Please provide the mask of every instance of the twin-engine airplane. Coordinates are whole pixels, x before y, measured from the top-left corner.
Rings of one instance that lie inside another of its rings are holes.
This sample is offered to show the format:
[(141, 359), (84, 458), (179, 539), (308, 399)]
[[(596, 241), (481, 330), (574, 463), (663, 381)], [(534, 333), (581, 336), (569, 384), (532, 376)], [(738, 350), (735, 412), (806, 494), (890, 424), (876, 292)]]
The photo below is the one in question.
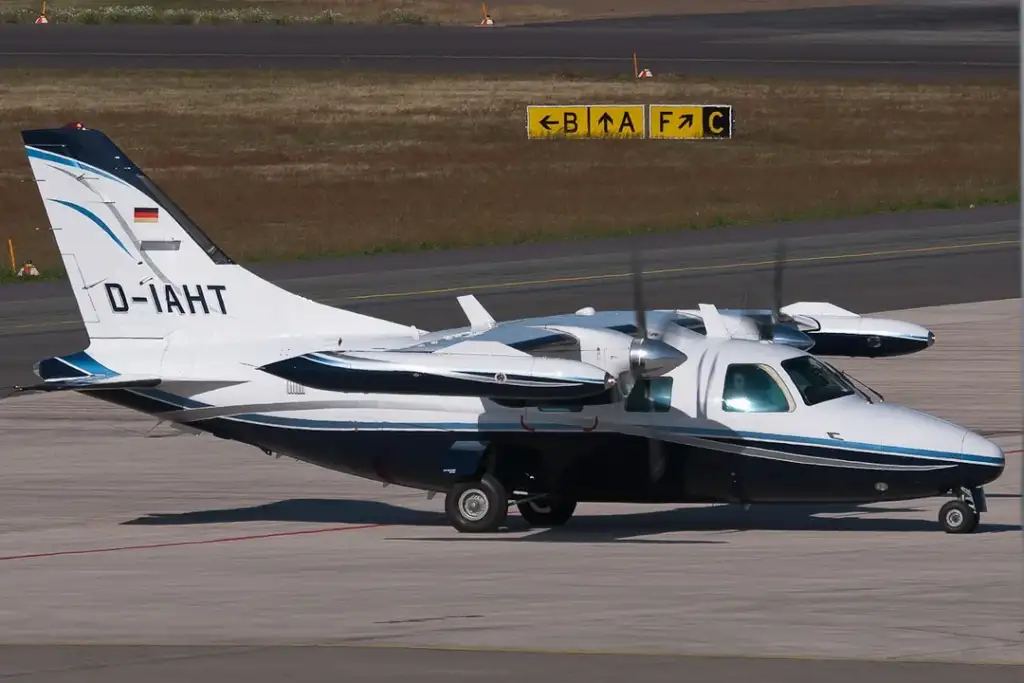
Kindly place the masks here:
[(41, 383), (17, 389), (80, 392), (198, 431), (364, 478), (446, 494), (445, 509), (453, 528), (468, 532), (491, 532), (502, 525), (512, 502), (534, 526), (562, 525), (582, 501), (669, 503), (860, 503), (950, 495), (938, 518), (948, 533), (973, 533), (986, 506), (982, 488), (1005, 470), (1002, 450), (975, 433), (925, 414), (890, 404), (801, 348), (743, 337), (733, 318), (706, 304), (699, 307), (700, 330), (688, 329), (690, 317), (674, 311), (646, 312), (637, 268), (635, 311), (592, 312), (496, 322), (472, 296), (459, 298), (470, 324), (465, 328), (432, 332), (316, 303), (279, 288), (235, 264), (101, 132), (77, 125), (22, 132), (28, 158), (91, 343), (85, 351), (37, 362)]

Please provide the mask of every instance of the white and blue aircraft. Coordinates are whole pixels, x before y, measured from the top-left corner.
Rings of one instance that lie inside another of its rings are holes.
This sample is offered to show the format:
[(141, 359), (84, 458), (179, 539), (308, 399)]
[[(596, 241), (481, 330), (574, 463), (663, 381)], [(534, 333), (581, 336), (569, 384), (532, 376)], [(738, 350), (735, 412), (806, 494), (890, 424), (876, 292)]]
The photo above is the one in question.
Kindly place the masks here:
[(723, 315), (711, 304), (698, 307), (701, 330), (689, 329), (685, 312), (644, 310), (640, 276), (636, 269), (635, 311), (594, 311), (498, 322), (472, 297), (458, 298), (470, 324), (463, 328), (433, 332), (317, 303), (281, 289), (234, 263), (102, 132), (75, 125), (22, 132), (27, 155), (90, 341), (84, 351), (39, 361), (34, 369), (42, 381), (18, 391), (76, 391), (168, 421), (185, 431), (198, 431), (371, 480), (446, 494), (445, 508), (452, 527), (463, 532), (491, 532), (501, 527), (512, 503), (533, 526), (567, 523), (579, 502), (604, 501), (663, 503), (863, 503), (948, 495), (938, 519), (948, 533), (973, 533), (986, 506), (982, 487), (1002, 475), (1005, 457), (997, 445), (962, 427), (882, 400), (804, 349), (764, 340), (752, 318)]

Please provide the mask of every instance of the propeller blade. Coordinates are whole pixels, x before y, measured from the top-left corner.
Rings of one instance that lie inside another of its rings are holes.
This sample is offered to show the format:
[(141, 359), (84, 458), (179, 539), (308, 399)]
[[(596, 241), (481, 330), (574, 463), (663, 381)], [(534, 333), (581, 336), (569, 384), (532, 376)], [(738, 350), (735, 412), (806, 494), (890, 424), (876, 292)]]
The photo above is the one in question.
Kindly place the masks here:
[(786, 245), (785, 240), (780, 238), (778, 241), (775, 261), (773, 291), (774, 297), (772, 311), (773, 323), (779, 322), (780, 311), (783, 304), (783, 273), (786, 256)]
[(648, 335), (646, 319), (646, 312), (643, 288), (643, 284), (641, 258), (639, 250), (633, 250), (631, 257), (634, 297), (634, 308), (636, 316), (637, 337), (641, 339), (646, 339)]

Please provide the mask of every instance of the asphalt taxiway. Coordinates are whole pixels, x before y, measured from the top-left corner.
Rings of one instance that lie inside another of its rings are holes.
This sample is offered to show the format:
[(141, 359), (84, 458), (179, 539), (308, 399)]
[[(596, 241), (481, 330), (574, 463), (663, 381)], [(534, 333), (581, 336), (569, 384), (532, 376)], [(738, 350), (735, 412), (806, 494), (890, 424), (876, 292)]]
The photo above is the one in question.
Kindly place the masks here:
[(1024, 666), (1020, 589), (1020, 305), (1019, 298), (890, 312), (934, 329), (940, 342), (930, 350), (907, 358), (840, 363), (894, 402), (909, 404), (986, 433), (1008, 451), (1008, 470), (989, 490), (989, 508), (977, 535), (944, 535), (935, 519), (940, 500), (851, 507), (780, 507), (583, 505), (567, 528), (527, 530), (513, 511), (507, 532), (462, 537), (444, 522), (441, 499), (349, 478), (218, 439), (173, 434), (138, 415), (77, 395), (27, 396), (0, 402), (4, 471), (0, 483), (0, 676), (6, 680), (65, 681), (293, 680), (450, 681), (573, 678), (644, 683), (685, 680), (853, 681), (1020, 681)]
[(630, 74), (634, 51), (655, 74), (682, 74), (695, 77), (866, 78), (928, 80), (1019, 77), (1019, 24), (1017, 4), (1003, 0), (984, 0), (968, 3), (939, 0), (894, 1), (886, 4), (758, 12), (572, 22), (490, 28), (417, 26), (154, 26), (0, 25), (0, 67), (115, 68), (363, 68), (435, 73), (562, 72)]

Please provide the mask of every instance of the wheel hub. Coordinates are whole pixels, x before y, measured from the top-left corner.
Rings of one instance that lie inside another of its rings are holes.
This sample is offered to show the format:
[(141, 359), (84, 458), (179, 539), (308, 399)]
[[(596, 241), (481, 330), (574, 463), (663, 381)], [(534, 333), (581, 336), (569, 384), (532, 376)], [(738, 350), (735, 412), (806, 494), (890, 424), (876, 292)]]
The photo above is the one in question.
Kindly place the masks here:
[(489, 504), (486, 495), (481, 491), (477, 489), (472, 489), (462, 493), (458, 502), (459, 511), (465, 518), (474, 521), (478, 521), (487, 515), (489, 508)]
[(962, 512), (956, 509), (952, 509), (947, 512), (946, 517), (946, 522), (950, 527), (955, 528), (963, 524), (964, 518)]

